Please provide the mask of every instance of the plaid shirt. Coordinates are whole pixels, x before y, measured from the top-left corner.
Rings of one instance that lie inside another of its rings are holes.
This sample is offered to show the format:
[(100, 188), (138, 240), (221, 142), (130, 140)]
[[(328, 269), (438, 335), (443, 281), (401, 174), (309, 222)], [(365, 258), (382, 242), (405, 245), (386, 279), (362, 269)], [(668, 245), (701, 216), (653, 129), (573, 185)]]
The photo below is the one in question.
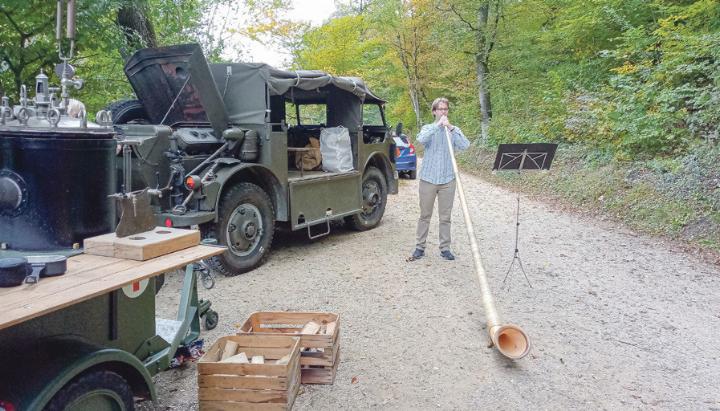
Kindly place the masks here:
[[(451, 182), (455, 177), (449, 152), (445, 132), (442, 127), (434, 123), (423, 126), (420, 132), (417, 136), (417, 142), (423, 144), (424, 148), (424, 155), (419, 178), (424, 181), (437, 185), (444, 184)], [(454, 151), (464, 150), (468, 148), (470, 143), (458, 127), (455, 127), (450, 133), (453, 144)]]

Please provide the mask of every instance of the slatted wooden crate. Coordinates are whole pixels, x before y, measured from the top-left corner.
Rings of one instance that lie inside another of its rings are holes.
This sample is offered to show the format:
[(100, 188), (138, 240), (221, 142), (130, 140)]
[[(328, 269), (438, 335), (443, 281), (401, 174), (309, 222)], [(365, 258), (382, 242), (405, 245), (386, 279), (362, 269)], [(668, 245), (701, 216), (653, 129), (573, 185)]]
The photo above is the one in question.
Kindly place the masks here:
[[(254, 312), (239, 329), (239, 335), (247, 334), (260, 336), (269, 335), (300, 336), (301, 351), (300, 362), (302, 375), (301, 384), (333, 384), (339, 362), (339, 342), (340, 326), (339, 315), (334, 313), (314, 312)], [(300, 332), (309, 321), (314, 321), (325, 327), (325, 333), (311, 334), (301, 334)], [(334, 323), (334, 329), (327, 330), (328, 325)]]
[[(299, 347), (299, 338), (279, 335), (265, 336), (247, 334), (222, 337), (197, 361), (200, 411), (231, 410), (291, 410), (299, 388), (300, 380)], [(237, 353), (244, 352), (248, 358), (262, 354), (266, 362), (261, 364), (219, 362), (228, 340), (238, 344)], [(276, 360), (280, 359), (287, 355), (291, 355), (287, 364), (275, 364)]]

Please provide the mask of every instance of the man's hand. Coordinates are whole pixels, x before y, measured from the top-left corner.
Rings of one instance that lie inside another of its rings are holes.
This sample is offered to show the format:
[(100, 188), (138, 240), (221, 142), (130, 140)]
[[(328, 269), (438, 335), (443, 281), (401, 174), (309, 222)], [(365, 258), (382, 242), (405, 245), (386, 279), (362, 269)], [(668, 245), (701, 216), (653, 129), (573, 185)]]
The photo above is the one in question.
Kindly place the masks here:
[(442, 115), (438, 120), (437, 124), (442, 127), (446, 127), (450, 129), (448, 130), (453, 130), (454, 128), (455, 127), (451, 125), (447, 117), (448, 116)]

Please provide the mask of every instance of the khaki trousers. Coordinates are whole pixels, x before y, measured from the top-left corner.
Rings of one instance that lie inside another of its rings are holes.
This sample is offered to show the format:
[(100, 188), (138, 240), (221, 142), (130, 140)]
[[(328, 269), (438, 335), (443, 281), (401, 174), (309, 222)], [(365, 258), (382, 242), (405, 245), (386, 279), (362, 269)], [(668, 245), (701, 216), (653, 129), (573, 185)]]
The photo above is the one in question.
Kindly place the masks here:
[(416, 247), (424, 251), (436, 197), (438, 204), (439, 228), (439, 247), (441, 251), (449, 250), (451, 242), (451, 215), (453, 206), (456, 183), (455, 180), (445, 184), (437, 185), (421, 180), (419, 182), (419, 195), (420, 215), (418, 223), (416, 236), (417, 240)]

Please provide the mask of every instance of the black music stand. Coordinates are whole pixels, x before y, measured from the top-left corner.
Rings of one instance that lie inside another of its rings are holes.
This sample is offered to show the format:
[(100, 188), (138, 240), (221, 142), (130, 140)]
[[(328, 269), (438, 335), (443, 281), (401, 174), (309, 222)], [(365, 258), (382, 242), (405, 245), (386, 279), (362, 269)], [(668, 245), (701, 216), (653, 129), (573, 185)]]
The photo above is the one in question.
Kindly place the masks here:
[[(557, 148), (557, 144), (543, 143), (533, 143), (529, 144), (500, 144), (497, 153), (492, 172), (514, 170), (518, 172), (525, 170), (549, 170)], [(504, 284), (517, 259), (521, 270), (531, 288), (533, 288), (523, 267), (518, 248), (519, 226), (520, 195), (518, 191), (517, 197), (515, 242), (514, 255), (513, 259), (507, 271), (503, 280)]]

